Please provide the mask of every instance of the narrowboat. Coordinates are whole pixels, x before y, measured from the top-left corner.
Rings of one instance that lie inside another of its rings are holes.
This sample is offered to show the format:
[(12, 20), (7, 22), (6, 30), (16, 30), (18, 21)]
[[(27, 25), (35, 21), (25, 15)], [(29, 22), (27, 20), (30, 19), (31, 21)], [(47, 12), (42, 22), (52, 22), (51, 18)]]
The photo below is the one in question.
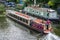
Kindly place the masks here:
[(53, 20), (51, 21), (55, 20), (59, 20), (59, 18), (57, 12), (55, 10), (48, 8), (42, 8), (34, 6), (27, 6), (29, 7), (25, 7), (22, 11), (22, 12), (26, 12), (28, 15), (31, 15), (39, 18)]
[(28, 27), (41, 33), (47, 34), (52, 30), (51, 23), (48, 28), (45, 23), (46, 23), (46, 21), (41, 19), (36, 18), (25, 14), (12, 10), (6, 10), (6, 16), (13, 19), (14, 20), (15, 20), (27, 26)]

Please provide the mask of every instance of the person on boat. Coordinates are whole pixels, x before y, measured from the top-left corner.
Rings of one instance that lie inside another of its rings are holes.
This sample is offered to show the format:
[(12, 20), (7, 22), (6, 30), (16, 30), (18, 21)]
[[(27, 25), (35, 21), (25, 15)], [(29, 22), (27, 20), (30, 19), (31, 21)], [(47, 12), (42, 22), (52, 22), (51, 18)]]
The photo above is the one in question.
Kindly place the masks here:
[(51, 25), (51, 21), (49, 20), (48, 20), (47, 19), (46, 24), (48, 30), (50, 23)]

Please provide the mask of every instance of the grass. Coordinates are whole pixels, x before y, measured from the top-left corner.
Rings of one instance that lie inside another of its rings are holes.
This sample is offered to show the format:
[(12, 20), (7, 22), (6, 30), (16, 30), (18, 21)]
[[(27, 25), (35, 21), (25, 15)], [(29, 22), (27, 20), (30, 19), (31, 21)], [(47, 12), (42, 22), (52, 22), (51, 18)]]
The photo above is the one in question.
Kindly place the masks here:
[(0, 13), (0, 17), (5, 17), (5, 11), (4, 13)]

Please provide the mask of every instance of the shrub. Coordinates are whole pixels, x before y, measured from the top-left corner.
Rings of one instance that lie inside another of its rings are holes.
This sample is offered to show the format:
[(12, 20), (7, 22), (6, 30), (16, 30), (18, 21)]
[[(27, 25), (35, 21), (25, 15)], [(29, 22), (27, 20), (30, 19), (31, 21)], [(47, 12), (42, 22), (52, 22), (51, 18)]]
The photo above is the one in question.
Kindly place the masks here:
[(0, 13), (3, 13), (5, 11), (5, 7), (4, 4), (0, 4)]

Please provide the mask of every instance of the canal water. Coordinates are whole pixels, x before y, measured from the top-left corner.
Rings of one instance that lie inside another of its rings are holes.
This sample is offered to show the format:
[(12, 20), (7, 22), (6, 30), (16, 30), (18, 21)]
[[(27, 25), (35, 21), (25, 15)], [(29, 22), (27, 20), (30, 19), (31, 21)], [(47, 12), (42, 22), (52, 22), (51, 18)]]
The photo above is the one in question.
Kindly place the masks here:
[(48, 35), (40, 36), (40, 33), (32, 32), (34, 31), (30, 32), (30, 30), (22, 25), (17, 23), (13, 21), (8, 18), (2, 17), (4, 18), (0, 18), (0, 40), (60, 40), (59, 37), (54, 34), (50, 33)]

